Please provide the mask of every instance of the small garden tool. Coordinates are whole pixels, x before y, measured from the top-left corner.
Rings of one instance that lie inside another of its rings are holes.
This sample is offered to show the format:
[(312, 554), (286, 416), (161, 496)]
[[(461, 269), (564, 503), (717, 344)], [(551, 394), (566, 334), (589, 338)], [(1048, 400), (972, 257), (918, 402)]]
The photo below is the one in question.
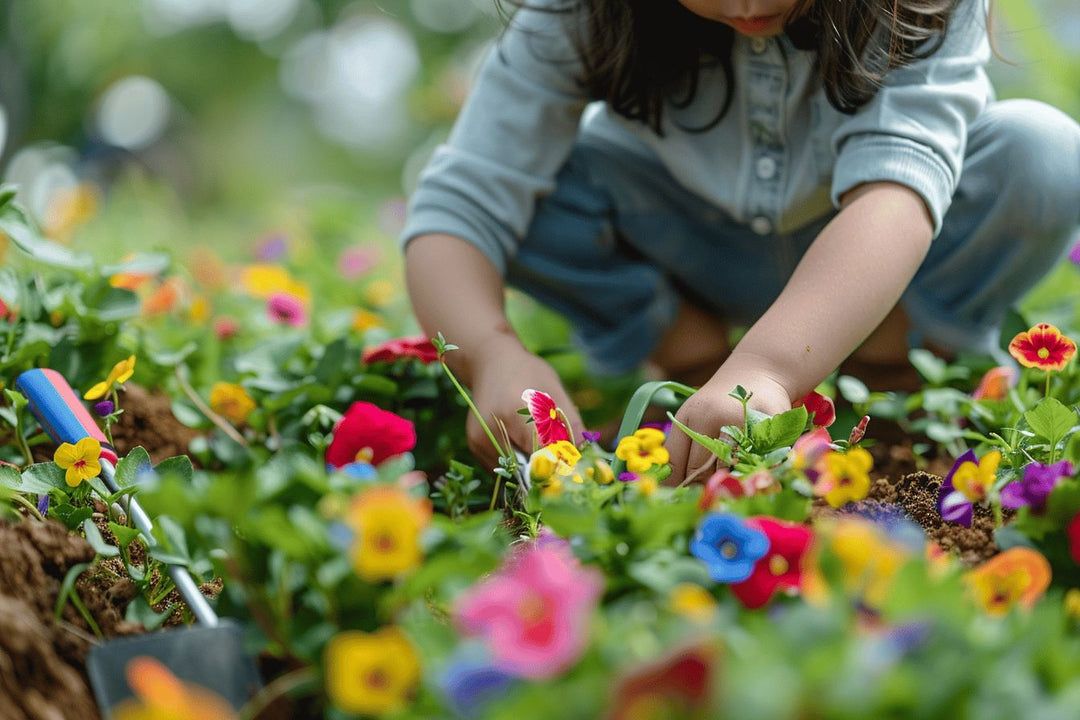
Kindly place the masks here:
[[(117, 705), (132, 702), (138, 688), (129, 686), (129, 678), (143, 689), (154, 685), (132, 675), (141, 667), (159, 668), (162, 664), (173, 677), (171, 691), (184, 687), (191, 688), (188, 697), (206, 696), (209, 690), (236, 709), (244, 705), (261, 687), (259, 673), (252, 659), (244, 652), (242, 627), (234, 621), (221, 621), (199, 590), (186, 568), (180, 565), (168, 565), (168, 572), (176, 587), (200, 623), (199, 627), (191, 627), (111, 640), (93, 648), (88, 655), (87, 669), (96, 699), (106, 718), (111, 719)], [(15, 385), (28, 400), (31, 411), (54, 442), (74, 444), (88, 436), (101, 441), (101, 478), (111, 493), (120, 492), (115, 477), (116, 454), (83, 404), (62, 375), (50, 369), (36, 369), (21, 373)], [(150, 518), (132, 496), (127, 500), (129, 516), (152, 550), (156, 543)], [(146, 657), (161, 663), (146, 662)]]

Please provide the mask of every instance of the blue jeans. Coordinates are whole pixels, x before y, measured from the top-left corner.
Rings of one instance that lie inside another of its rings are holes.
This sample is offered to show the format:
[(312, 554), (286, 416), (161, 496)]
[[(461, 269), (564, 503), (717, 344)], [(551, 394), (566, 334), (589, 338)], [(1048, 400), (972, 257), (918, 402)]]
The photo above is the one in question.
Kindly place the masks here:
[[(617, 373), (634, 369), (652, 354), (685, 297), (733, 324), (752, 324), (779, 294), (808, 246), (832, 217), (832, 213), (786, 235), (761, 235), (685, 189), (658, 163), (614, 147), (578, 143), (558, 175), (555, 191), (538, 202), (529, 231), (507, 271), (507, 282), (569, 318), (576, 341), (597, 373)], [(917, 337), (947, 350), (965, 349), (998, 354), (1000, 325), (1007, 310), (1063, 258), (1080, 223), (1080, 127), (1062, 112), (1032, 100), (994, 102), (971, 127), (961, 179), (940, 233), (901, 300)]]

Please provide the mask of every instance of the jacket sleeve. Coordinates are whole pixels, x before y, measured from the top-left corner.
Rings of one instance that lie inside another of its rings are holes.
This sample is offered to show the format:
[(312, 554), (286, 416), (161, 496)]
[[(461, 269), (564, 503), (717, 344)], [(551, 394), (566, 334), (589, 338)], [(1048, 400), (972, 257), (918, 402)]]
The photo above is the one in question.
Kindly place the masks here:
[(962, 0), (955, 12), (942, 45), (934, 54), (888, 73), (876, 96), (837, 129), (832, 138), (832, 145), (836, 158), (832, 180), (831, 197), (837, 208), (842, 194), (863, 183), (889, 180), (910, 187), (922, 196), (931, 214), (936, 238), (959, 180), (966, 149), (968, 127), (992, 98), (992, 91), (984, 69), (990, 54), (986, 22), (986, 0)]
[(577, 134), (579, 119), (589, 99), (577, 81), (581, 66), (567, 30), (578, 20), (564, 12), (548, 12), (538, 8), (558, 6), (557, 0), (547, 0), (518, 10), (499, 40), (485, 58), (472, 91), (447, 141), (436, 149), (420, 178), (409, 204), (406, 224), (401, 236), (402, 246), (421, 234), (437, 232), (461, 237), (485, 253), (502, 273), (530, 224), (537, 198), (554, 190), (554, 176), (566, 159)]

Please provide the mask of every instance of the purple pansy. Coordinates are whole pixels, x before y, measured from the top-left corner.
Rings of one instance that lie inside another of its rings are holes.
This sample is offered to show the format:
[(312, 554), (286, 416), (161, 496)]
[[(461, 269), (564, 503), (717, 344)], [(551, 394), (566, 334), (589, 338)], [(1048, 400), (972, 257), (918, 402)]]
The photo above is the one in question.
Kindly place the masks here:
[(973, 505), (960, 493), (956, 493), (952, 479), (958, 468), (966, 462), (978, 464), (978, 459), (974, 451), (970, 449), (957, 458), (949, 472), (943, 481), (938, 500), (938, 509), (944, 520), (965, 526), (970, 528), (973, 518)]
[(598, 443), (601, 438), (601, 431), (596, 431), (584, 430), (580, 433), (582, 434), (583, 441), (588, 442)]
[(1016, 509), (1029, 505), (1036, 513), (1045, 510), (1047, 498), (1060, 479), (1071, 477), (1074, 471), (1072, 463), (1066, 459), (1050, 465), (1034, 462), (1026, 466), (1022, 480), (1008, 483), (1001, 491), (1001, 501), (1003, 508)]
[(93, 407), (96, 413), (103, 418), (107, 417), (113, 413), (115, 409), (114, 403), (110, 400), (103, 400), (94, 404)]

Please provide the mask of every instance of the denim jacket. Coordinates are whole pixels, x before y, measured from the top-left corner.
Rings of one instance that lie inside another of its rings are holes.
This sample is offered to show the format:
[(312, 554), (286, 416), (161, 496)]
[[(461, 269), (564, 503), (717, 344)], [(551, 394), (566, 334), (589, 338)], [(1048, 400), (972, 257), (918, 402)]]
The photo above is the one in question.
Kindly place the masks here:
[(910, 187), (923, 198), (931, 214), (936, 236), (955, 190), (964, 160), (968, 126), (994, 96), (984, 68), (990, 52), (986, 28), (986, 0), (961, 0), (938, 52), (888, 73), (873, 99), (850, 116), (831, 107), (814, 66), (814, 52), (797, 49), (786, 35), (754, 39), (736, 34), (733, 56), (736, 87), (730, 110), (716, 126), (702, 133), (686, 129), (707, 125), (723, 102), (724, 80), (720, 68), (703, 69), (696, 98), (688, 107), (664, 106), (662, 137), (641, 122), (626, 120), (601, 102), (591, 103), (577, 80), (580, 66), (559, 14), (520, 9), (482, 65), (474, 87), (447, 141), (435, 150), (411, 198), (402, 244), (425, 233), (446, 233), (463, 238), (482, 250), (502, 273), (529, 225), (537, 198), (553, 191), (555, 176), (576, 141), (612, 144), (660, 161), (680, 183), (762, 237), (791, 232), (832, 212), (845, 192), (866, 182), (891, 181)]

